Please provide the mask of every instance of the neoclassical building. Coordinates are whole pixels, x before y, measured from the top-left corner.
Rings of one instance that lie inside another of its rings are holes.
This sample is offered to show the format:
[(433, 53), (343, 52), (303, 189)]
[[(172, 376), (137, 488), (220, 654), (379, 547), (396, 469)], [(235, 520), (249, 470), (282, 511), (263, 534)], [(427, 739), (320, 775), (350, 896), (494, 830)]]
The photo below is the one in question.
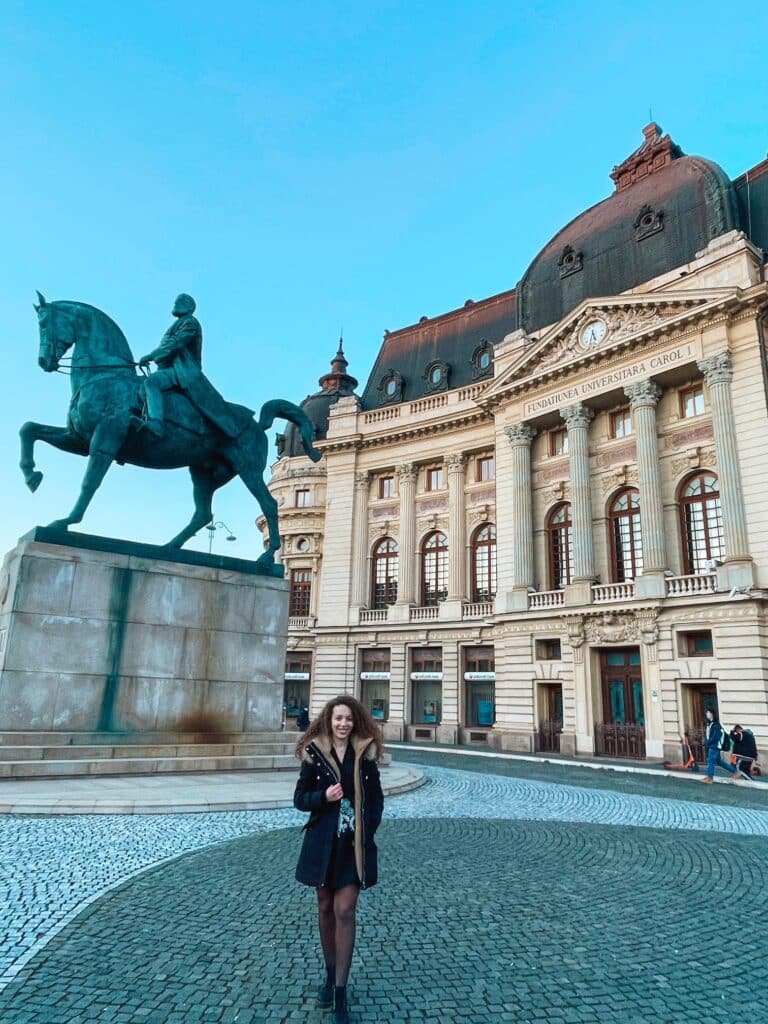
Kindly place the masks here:
[(390, 739), (488, 744), (499, 749), (678, 759), (684, 731), (698, 744), (704, 708), (716, 705), (724, 722), (752, 727), (762, 748), (768, 747), (768, 505), (766, 324), (768, 305), (764, 250), (768, 248), (768, 160), (732, 181), (715, 163), (688, 155), (651, 123), (639, 148), (613, 170), (614, 193), (567, 224), (537, 255), (516, 288), (386, 334), (375, 364), (359, 396), (340, 347), (316, 394), (304, 400), (325, 457), (318, 465), (307, 461), (291, 428), (281, 437), (269, 487), (280, 503), (285, 572), (291, 583), (291, 624), (285, 680), (289, 715), (305, 701), (312, 711), (341, 690), (353, 692), (369, 705)]

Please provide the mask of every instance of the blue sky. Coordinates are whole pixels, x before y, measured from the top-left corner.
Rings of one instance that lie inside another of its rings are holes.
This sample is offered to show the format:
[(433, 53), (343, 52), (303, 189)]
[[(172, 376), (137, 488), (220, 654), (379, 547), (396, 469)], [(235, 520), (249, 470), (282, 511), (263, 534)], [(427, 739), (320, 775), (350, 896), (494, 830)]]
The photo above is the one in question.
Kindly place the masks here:
[[(302, 401), (327, 369), (342, 326), (350, 369), (364, 384), (384, 332), (514, 286), (535, 254), (564, 223), (611, 192), (610, 169), (638, 146), (650, 113), (686, 152), (708, 156), (734, 176), (764, 159), (768, 145), (768, 100), (764, 83), (768, 15), (763, 4), (664, 4), (440, 2), (298, 3), (53, 3), (5, 0), (0, 11), (3, 237), (0, 259), (0, 331), (4, 384), (0, 415), (0, 489), (4, 498), (0, 553), (34, 525), (64, 515), (74, 501), (86, 462), (39, 444), (36, 459), (46, 478), (35, 496), (27, 492), (18, 469), (17, 427), (27, 419), (63, 425), (69, 398), (68, 381), (37, 368), (38, 331), (32, 304), (37, 287), (49, 298), (88, 301), (109, 313), (123, 328), (136, 356), (153, 347), (169, 323), (172, 300), (181, 289), (195, 295), (204, 332), (204, 368), (225, 396), (257, 409), (272, 396)], [(169, 539), (190, 516), (191, 491), (185, 471), (162, 473), (114, 467), (78, 529), (156, 543)], [(238, 481), (218, 495), (214, 512), (238, 535), (236, 544), (217, 536), (215, 550), (248, 558), (260, 553), (253, 501)], [(206, 532), (189, 546), (207, 549)]]

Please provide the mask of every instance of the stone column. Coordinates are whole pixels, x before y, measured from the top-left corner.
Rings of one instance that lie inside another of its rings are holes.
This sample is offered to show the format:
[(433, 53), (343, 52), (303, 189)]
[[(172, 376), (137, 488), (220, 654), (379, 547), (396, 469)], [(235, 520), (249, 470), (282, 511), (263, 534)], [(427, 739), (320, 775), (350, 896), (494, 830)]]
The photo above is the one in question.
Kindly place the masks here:
[(724, 529), (725, 553), (725, 573), (718, 573), (720, 588), (749, 585), (755, 582), (753, 563), (750, 554), (746, 518), (737, 444), (731, 385), (733, 374), (731, 355), (728, 350), (700, 360), (697, 365), (704, 375), (710, 393), (713, 429), (715, 439), (720, 497)]
[(635, 582), (635, 594), (639, 597), (664, 597), (666, 593), (664, 571), (668, 568), (664, 527), (664, 514), (656, 421), (656, 407), (663, 391), (653, 380), (644, 380), (629, 385), (623, 390), (629, 399), (632, 412), (633, 427), (636, 437), (638, 473), (640, 498), (640, 514), (643, 560), (643, 572)]
[(592, 594), (591, 587), (596, 577), (595, 568), (588, 442), (588, 429), (595, 412), (581, 402), (560, 409), (560, 414), (566, 425), (568, 434), (571, 502), (573, 569), (573, 579), (565, 589), (565, 601), (567, 605), (591, 604)]
[(368, 566), (367, 552), (368, 542), (368, 505), (370, 474), (366, 472), (356, 472), (355, 477), (354, 504), (353, 509), (353, 566), (351, 602), (353, 609), (368, 605), (369, 583), (367, 578)]
[(529, 424), (521, 423), (506, 427), (505, 432), (512, 448), (513, 524), (513, 572), (512, 609), (528, 609), (528, 594), (534, 583), (532, 491), (531, 468), (531, 443), (536, 431)]
[(400, 618), (407, 620), (409, 608), (415, 601), (416, 555), (416, 508), (415, 503), (416, 469), (413, 464), (401, 464), (397, 469), (400, 504), (400, 527), (398, 551), (398, 595), (395, 608), (401, 609)]
[(465, 537), (465, 519), (464, 496), (466, 457), (460, 453), (447, 454), (444, 460), (447, 472), (449, 499), (449, 569), (447, 602), (461, 602), (466, 596)]

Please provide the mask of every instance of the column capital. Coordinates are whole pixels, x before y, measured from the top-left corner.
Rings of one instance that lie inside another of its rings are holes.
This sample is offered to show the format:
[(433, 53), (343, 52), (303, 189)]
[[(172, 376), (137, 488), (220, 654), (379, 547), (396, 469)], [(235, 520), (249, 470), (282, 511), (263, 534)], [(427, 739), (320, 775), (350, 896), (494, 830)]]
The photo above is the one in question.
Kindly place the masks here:
[(630, 399), (630, 404), (633, 409), (642, 406), (656, 406), (662, 394), (662, 389), (655, 381), (648, 379), (627, 385), (624, 389), (625, 396)]
[(371, 474), (367, 471), (355, 472), (355, 487), (359, 490), (367, 490), (370, 482)]
[(411, 482), (415, 481), (416, 475), (416, 468), (413, 463), (399, 464), (396, 468), (397, 475), (400, 482)]
[(579, 428), (586, 428), (594, 417), (594, 410), (580, 402), (564, 407), (559, 410), (560, 415), (569, 430)]
[(449, 473), (450, 472), (463, 472), (464, 469), (467, 463), (467, 457), (462, 453), (448, 453), (444, 458), (444, 463)]
[(711, 387), (713, 384), (728, 383), (732, 382), (733, 376), (732, 361), (730, 352), (724, 351), (705, 358), (696, 362), (698, 367), (704, 375), (707, 385)]
[(505, 427), (504, 430), (512, 446), (529, 446), (537, 431), (527, 423), (519, 423)]

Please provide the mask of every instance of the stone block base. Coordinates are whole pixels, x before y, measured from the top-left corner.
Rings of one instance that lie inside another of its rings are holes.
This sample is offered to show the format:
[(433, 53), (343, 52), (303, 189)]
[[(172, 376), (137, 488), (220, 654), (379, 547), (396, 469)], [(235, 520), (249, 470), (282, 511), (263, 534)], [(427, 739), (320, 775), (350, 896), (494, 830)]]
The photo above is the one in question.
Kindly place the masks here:
[(530, 733), (518, 733), (510, 731), (500, 730), (494, 730), (494, 741), (493, 745), (502, 751), (521, 753), (534, 753), (534, 736)]
[(560, 754), (567, 756), (575, 756), (577, 751), (576, 748), (576, 734), (560, 733)]
[(279, 578), (256, 575), (253, 562), (90, 537), (59, 533), (54, 541), (46, 530), (36, 530), (7, 555), (0, 571), (0, 730), (67, 732), (249, 732), (280, 729), (287, 629), (288, 584)]

